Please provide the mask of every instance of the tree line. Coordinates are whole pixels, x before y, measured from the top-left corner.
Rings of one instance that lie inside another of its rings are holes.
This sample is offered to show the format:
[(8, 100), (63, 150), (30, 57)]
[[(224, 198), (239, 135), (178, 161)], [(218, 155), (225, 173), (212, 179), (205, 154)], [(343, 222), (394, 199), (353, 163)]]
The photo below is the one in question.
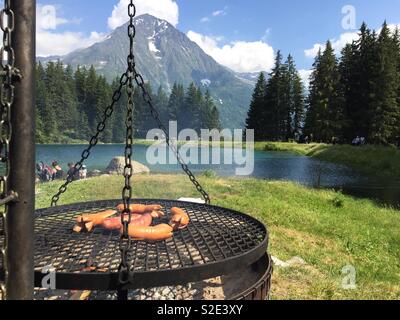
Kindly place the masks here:
[[(89, 68), (82, 66), (75, 69), (68, 65), (64, 65), (60, 60), (55, 62), (49, 62), (45, 65), (39, 62), (36, 67), (37, 76), (36, 119), (37, 128), (36, 135), (37, 143), (68, 143), (76, 141), (88, 141), (96, 132), (98, 123), (102, 120), (105, 108), (111, 103), (113, 92), (119, 87), (119, 79), (115, 79), (112, 83), (108, 83), (104, 77), (98, 74), (93, 66)], [(221, 129), (219, 112), (209, 92), (204, 92), (192, 83), (186, 90), (182, 84), (174, 84), (169, 96), (161, 87), (154, 95), (150, 84), (146, 83), (146, 87), (152, 97), (153, 103), (160, 113), (161, 119), (166, 126), (169, 121), (178, 121), (179, 129), (187, 128), (202, 129)], [(125, 124), (127, 97), (124, 88), (120, 100), (115, 104), (113, 113), (100, 137), (100, 141), (104, 143), (124, 143), (126, 133)], [(149, 107), (144, 100), (139, 88), (134, 89), (134, 101), (135, 107), (134, 116), (135, 138), (145, 138), (148, 131), (158, 127), (151, 115)]]
[[(360, 29), (358, 40), (346, 45), (341, 52), (340, 58), (337, 57), (330, 41), (326, 43), (324, 50), (320, 50), (315, 58), (307, 97), (303, 90), (300, 79), (289, 81), (289, 61), (282, 66), (280, 53), (278, 53), (277, 61), (267, 83), (263, 74), (260, 76), (254, 92), (247, 123), (248, 128), (255, 129), (257, 140), (285, 140), (298, 134), (309, 137), (310, 141), (330, 143), (335, 142), (349, 143), (357, 136), (366, 138), (367, 143), (380, 144), (398, 144), (400, 135), (400, 33), (397, 28), (393, 33), (385, 21), (379, 33), (370, 29), (364, 22)], [(295, 106), (299, 106), (297, 112)]]
[(258, 141), (286, 141), (297, 138), (301, 133), (304, 120), (305, 107), (304, 88), (301, 78), (295, 64), (293, 57), (290, 54), (284, 64), (281, 52), (278, 51), (275, 62), (275, 65), (267, 80), (263, 72), (260, 73), (252, 98), (246, 123), (247, 129), (255, 129), (255, 139)]

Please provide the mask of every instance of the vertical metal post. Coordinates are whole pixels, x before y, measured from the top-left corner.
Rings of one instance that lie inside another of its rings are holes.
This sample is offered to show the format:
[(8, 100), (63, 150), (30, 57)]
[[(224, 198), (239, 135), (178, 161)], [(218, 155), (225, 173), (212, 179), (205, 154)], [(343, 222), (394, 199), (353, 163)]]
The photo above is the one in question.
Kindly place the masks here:
[(27, 300), (33, 298), (34, 276), (34, 264), (33, 260), (34, 250), (35, 166), (35, 82), (36, 0), (12, 0), (11, 7), (15, 15), (15, 29), (13, 33), (12, 46), (15, 51), (15, 67), (21, 71), (22, 79), (15, 84), (15, 100), (13, 105), (11, 122), (13, 129), (10, 150), (10, 161), (11, 165), (10, 178), (10, 188), (18, 194), (18, 201), (9, 204), (8, 227), (8, 266), (9, 274), (7, 284), (7, 300)]

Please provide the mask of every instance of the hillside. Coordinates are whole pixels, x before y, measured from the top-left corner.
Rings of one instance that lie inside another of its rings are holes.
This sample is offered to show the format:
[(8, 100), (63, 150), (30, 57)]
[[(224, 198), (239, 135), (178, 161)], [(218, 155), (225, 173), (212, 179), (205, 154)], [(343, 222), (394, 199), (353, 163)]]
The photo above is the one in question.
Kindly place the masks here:
[[(234, 72), (220, 65), (211, 57), (204, 52), (197, 44), (193, 42), (183, 33), (167, 22), (146, 14), (135, 18), (135, 24), (137, 28), (135, 43), (135, 52), (138, 69), (156, 90), (160, 86), (168, 92), (172, 87), (174, 82), (182, 83), (186, 88), (192, 81), (205, 90), (209, 89), (218, 106), (224, 126), (230, 128), (241, 128), (244, 124), (254, 83), (252, 75), (242, 75)], [(115, 30), (103, 41), (95, 44), (88, 48), (76, 51), (61, 57), (52, 57), (48, 59), (61, 59), (65, 64), (69, 64), (75, 67), (79, 65), (94, 65), (97, 72), (103, 75), (110, 81), (126, 70), (126, 60), (129, 44), (127, 37), (127, 25), (123, 25)], [(42, 57), (40, 60), (46, 62)]]

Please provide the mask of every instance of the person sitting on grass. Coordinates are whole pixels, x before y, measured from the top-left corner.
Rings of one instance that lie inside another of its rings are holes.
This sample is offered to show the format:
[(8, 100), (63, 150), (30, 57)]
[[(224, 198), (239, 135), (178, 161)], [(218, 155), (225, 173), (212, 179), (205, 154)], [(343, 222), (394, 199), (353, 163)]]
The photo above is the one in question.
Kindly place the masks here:
[(83, 180), (87, 178), (87, 166), (85, 165), (83, 165), (81, 170), (79, 172), (79, 177), (82, 181)]
[(68, 176), (71, 176), (74, 182), (75, 181), (76, 181), (80, 179), (80, 176), (79, 171), (75, 170), (75, 164), (73, 163), (68, 163), (68, 168), (69, 168), (68, 172)]
[(61, 167), (60, 166), (57, 161), (53, 161), (52, 165), (53, 175), (52, 180), (59, 180), (63, 179), (63, 171)]

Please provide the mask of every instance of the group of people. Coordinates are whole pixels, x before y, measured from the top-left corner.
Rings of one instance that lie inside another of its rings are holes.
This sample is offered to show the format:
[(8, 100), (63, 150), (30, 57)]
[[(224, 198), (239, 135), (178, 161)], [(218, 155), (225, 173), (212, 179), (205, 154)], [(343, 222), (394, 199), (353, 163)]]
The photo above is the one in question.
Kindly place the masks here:
[(352, 144), (354, 146), (362, 146), (366, 144), (366, 139), (365, 137), (361, 137), (357, 136), (357, 137), (353, 139)]
[[(53, 161), (50, 166), (43, 162), (37, 163), (37, 171), (38, 177), (41, 182), (47, 182), (57, 180), (61, 180), (65, 178), (64, 172), (62, 168), (57, 161)], [(74, 163), (68, 163), (68, 170), (67, 175), (73, 177), (73, 181), (85, 179), (87, 178), (87, 166), (83, 165), (81, 170), (77, 171)]]

